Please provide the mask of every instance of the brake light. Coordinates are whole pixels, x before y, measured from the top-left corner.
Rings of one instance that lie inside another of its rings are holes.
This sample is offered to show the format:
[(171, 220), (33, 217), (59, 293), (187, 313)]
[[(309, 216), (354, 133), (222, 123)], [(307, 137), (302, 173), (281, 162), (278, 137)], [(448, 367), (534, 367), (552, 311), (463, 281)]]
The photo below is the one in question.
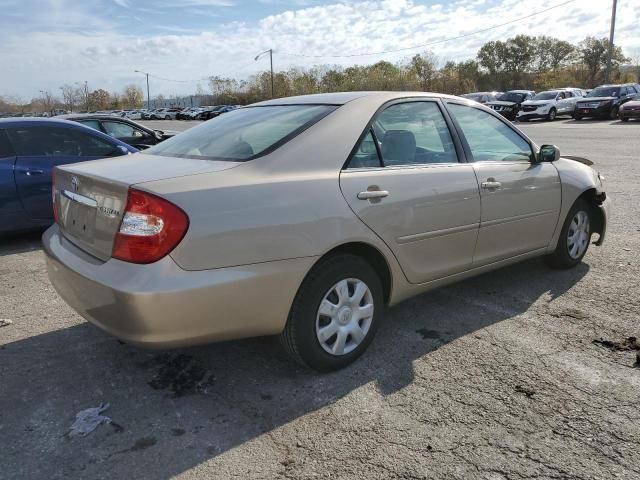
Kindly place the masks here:
[(130, 188), (128, 192), (127, 202), (124, 215), (122, 219), (119, 231), (116, 235), (111, 257), (133, 263), (146, 264), (154, 262), (166, 256), (183, 238), (188, 228), (189, 220), (185, 212), (178, 207), (166, 200), (149, 193)]
[(54, 221), (57, 225), (59, 222), (58, 210), (57, 206), (56, 197), (57, 192), (56, 185), (56, 172), (55, 167), (52, 171), (52, 205), (53, 211)]

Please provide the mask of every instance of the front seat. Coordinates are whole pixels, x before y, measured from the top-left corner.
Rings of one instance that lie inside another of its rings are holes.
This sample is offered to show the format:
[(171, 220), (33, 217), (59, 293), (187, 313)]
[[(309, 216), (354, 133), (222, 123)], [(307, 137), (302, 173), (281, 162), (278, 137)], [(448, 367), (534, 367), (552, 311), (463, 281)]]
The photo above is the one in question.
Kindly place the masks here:
[(382, 155), (385, 165), (404, 165), (414, 163), (416, 152), (416, 140), (414, 134), (407, 130), (387, 130), (384, 135), (381, 142), (381, 147)]

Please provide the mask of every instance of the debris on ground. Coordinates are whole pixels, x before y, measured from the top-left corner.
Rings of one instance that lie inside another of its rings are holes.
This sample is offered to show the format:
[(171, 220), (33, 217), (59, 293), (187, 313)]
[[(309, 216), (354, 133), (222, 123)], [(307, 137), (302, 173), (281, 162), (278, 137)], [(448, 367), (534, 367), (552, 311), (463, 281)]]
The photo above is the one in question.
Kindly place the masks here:
[(615, 351), (640, 351), (640, 342), (637, 337), (632, 336), (627, 338), (622, 341), (616, 341), (606, 340), (602, 338), (593, 340), (592, 343), (598, 345), (602, 346), (610, 350)]
[(98, 407), (88, 408), (77, 413), (76, 415), (76, 419), (70, 428), (68, 435), (71, 437), (83, 437), (94, 431), (98, 426), (104, 423), (112, 424), (112, 419), (101, 414), (108, 409), (110, 405), (108, 404), (102, 404)]
[(519, 385), (515, 385), (515, 390), (516, 392), (524, 394), (526, 397), (531, 398), (536, 392), (532, 389)]
[(200, 360), (192, 356), (184, 354), (174, 354), (167, 353), (156, 356), (155, 363), (159, 365), (158, 370), (154, 376), (148, 383), (152, 388), (159, 390), (170, 389), (174, 398), (180, 397), (193, 391), (198, 387), (205, 376), (207, 369)]
[(13, 322), (12, 320), (8, 319), (4, 319), (0, 318), (0, 327), (4, 327), (12, 324)]

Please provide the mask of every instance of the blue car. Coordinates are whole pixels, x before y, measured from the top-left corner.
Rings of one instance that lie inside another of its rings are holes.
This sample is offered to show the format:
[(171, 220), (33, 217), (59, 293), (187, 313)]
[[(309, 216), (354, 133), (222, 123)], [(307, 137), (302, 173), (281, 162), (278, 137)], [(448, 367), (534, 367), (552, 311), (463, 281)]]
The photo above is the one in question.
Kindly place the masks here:
[(52, 171), (55, 166), (108, 157), (119, 156), (137, 152), (136, 149), (114, 138), (78, 123), (64, 120), (32, 118), (9, 118), (0, 120), (0, 234), (49, 226), (53, 221), (53, 215), (51, 195)]

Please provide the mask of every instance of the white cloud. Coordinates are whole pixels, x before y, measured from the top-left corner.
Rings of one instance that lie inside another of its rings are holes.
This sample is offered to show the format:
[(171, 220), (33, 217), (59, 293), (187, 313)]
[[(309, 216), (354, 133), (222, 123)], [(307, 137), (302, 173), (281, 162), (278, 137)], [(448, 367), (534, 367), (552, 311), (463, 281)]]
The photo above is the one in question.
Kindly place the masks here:
[[(26, 35), (22, 33), (6, 34), (1, 38), (0, 62), (3, 66), (3, 93), (29, 96), (46, 87), (55, 92), (62, 83), (88, 80), (92, 88), (120, 89), (126, 83), (142, 81), (134, 69), (144, 70), (165, 78), (189, 80), (185, 83), (152, 79), (152, 90), (166, 94), (192, 92), (198, 80), (209, 75), (233, 75), (244, 76), (268, 67), (268, 60), (252, 61), (256, 54), (268, 48), (274, 48), (274, 62), (277, 69), (326, 63), (337, 64), (369, 63), (383, 59), (393, 61), (412, 55), (421, 49), (382, 55), (342, 58), (331, 56), (391, 50), (424, 44), (469, 33), (556, 5), (558, 0), (539, 0), (536, 5), (518, 0), (505, 0), (488, 8), (485, 0), (444, 2), (429, 6), (409, 0), (360, 0), (288, 10), (250, 23), (236, 22), (217, 26), (210, 31), (194, 32), (169, 18), (163, 18), (162, 34), (139, 36), (132, 27), (129, 33), (122, 33), (109, 20), (77, 10), (63, 15), (65, 0), (59, 0), (56, 21), (63, 22), (64, 30), (49, 34), (43, 26)], [(503, 39), (521, 33), (533, 35), (552, 35), (575, 43), (588, 35), (601, 37), (608, 36), (610, 12), (597, 0), (579, 2), (481, 34), (431, 46), (431, 50), (444, 61), (474, 57), (479, 47), (488, 40)], [(618, 5), (617, 43), (628, 50), (640, 46), (639, 11), (627, 2)], [(193, 6), (233, 3), (226, 0), (184, 0)], [(296, 56), (288, 54), (316, 55), (322, 57)]]

